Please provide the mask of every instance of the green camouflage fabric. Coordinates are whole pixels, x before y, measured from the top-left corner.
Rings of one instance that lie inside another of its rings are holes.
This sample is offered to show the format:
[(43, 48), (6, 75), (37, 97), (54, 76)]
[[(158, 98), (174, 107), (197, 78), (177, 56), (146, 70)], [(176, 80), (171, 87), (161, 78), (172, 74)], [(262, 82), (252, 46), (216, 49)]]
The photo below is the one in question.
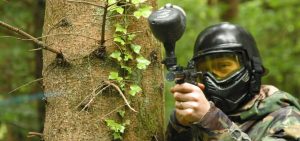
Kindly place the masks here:
[(170, 121), (166, 133), (167, 141), (300, 141), (300, 106), (296, 98), (285, 92), (279, 91), (276, 87), (263, 85), (260, 94), (256, 95), (252, 100), (239, 109), (235, 114), (229, 115), (225, 114), (211, 103), (211, 108), (208, 113), (204, 116), (200, 122), (195, 123), (188, 127), (182, 126), (176, 121), (175, 114), (171, 115)]

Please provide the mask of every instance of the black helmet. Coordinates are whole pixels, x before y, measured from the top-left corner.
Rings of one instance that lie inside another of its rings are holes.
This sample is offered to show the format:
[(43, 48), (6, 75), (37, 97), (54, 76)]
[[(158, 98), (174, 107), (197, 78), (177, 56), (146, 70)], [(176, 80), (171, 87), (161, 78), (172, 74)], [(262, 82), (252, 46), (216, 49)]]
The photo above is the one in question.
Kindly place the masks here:
[(264, 69), (254, 38), (246, 30), (239, 26), (228, 23), (222, 23), (220, 24), (214, 25), (207, 28), (198, 36), (194, 47), (194, 55), (193, 59), (197, 71), (201, 71), (203, 75), (199, 78), (205, 86), (204, 93), (208, 99), (214, 102), (216, 106), (226, 113), (230, 113), (243, 103), (247, 101), (260, 91), (261, 78), (265, 70)]

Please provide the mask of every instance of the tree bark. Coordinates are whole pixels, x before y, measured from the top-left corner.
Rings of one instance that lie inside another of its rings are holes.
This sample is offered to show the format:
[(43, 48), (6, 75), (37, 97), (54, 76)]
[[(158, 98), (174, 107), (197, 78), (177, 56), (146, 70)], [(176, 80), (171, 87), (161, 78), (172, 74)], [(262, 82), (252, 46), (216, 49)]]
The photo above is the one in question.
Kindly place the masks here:
[(222, 13), (221, 18), (222, 20), (227, 21), (233, 21), (236, 16), (238, 15), (239, 7), (239, 0), (222, 0), (220, 1), (226, 5), (226, 8), (224, 12)]
[[(40, 37), (42, 33), (42, 27), (44, 22), (43, 22), (45, 7), (45, 1), (43, 0), (37, 0), (39, 1), (34, 3), (34, 5), (35, 7), (33, 11), (35, 17), (33, 22), (35, 27), (34, 30), (35, 37)], [(35, 78), (37, 79), (42, 78), (42, 71), (43, 63), (42, 58), (43, 60), (42, 54), (42, 50), (39, 50), (40, 46), (39, 46), (35, 44), (34, 47), (34, 49), (39, 49), (35, 51), (34, 57), (35, 61)], [(45, 103), (41, 100), (40, 99), (37, 103), (37, 111), (39, 128), (38, 132), (43, 132), (43, 127), (45, 115)], [(40, 83), (38, 83), (33, 91), (33, 93), (40, 93), (43, 91), (41, 86), (43, 85)]]
[[(139, 20), (130, 20), (129, 32), (141, 32), (133, 42), (142, 46), (142, 55), (149, 60), (151, 60), (150, 66), (144, 71), (134, 69), (133, 73), (135, 77), (134, 81), (141, 85), (143, 92), (135, 96), (125, 95), (133, 108), (139, 112), (134, 112), (128, 108), (119, 93), (112, 87), (110, 87), (97, 96), (87, 110), (81, 111), (88, 102), (83, 100), (95, 90), (102, 88), (103, 81), (108, 80), (109, 71), (118, 71), (117, 64), (108, 57), (101, 59), (92, 56), (92, 52), (99, 47), (99, 42), (101, 34), (102, 16), (95, 16), (95, 12), (104, 10), (96, 6), (82, 3), (70, 2), (63, 0), (47, 0), (45, 14), (43, 35), (47, 36), (43, 41), (48, 45), (62, 52), (68, 63), (67, 65), (59, 65), (56, 61), (56, 55), (47, 51), (43, 51), (43, 81), (45, 94), (47, 98), (44, 137), (45, 141), (96, 141), (94, 140), (108, 141), (112, 140), (112, 132), (105, 124), (104, 119), (115, 119), (117, 122), (122, 120), (115, 112), (119, 109), (126, 109), (124, 120), (130, 120), (130, 124), (126, 126), (125, 132), (123, 136), (123, 140), (128, 141), (135, 141), (164, 140), (164, 107), (163, 84), (160, 47), (158, 43), (151, 34), (145, 19)], [(105, 43), (107, 54), (111, 53), (117, 48), (111, 39), (113, 36), (113, 21), (108, 21), (105, 30), (106, 43)], [(104, 1), (91, 0), (90, 2), (104, 5)], [(155, 0), (149, 0), (148, 3), (155, 5)], [(80, 106), (77, 105), (84, 101)]]

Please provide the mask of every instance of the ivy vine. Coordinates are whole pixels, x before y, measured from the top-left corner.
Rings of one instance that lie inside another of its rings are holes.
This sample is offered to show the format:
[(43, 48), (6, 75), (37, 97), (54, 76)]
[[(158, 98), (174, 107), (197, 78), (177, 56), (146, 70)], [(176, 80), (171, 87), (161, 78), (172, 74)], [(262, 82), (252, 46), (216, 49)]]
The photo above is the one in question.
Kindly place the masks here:
[[(145, 70), (150, 63), (141, 53), (142, 46), (134, 43), (134, 39), (136, 38), (136, 34), (132, 32), (128, 32), (128, 28), (130, 24), (129, 17), (135, 17), (137, 20), (143, 17), (147, 18), (151, 13), (152, 7), (147, 4), (146, 0), (107, 0), (106, 6), (104, 10), (110, 14), (118, 18), (118, 22), (114, 24), (115, 29), (113, 37), (113, 41), (117, 47), (109, 56), (109, 57), (116, 61), (120, 69), (119, 71), (111, 71), (108, 77), (108, 79), (113, 81), (117, 83), (117, 84), (124, 93), (133, 96), (137, 94), (142, 92), (142, 88), (138, 84), (133, 82), (132, 74), (135, 69)], [(122, 136), (126, 128), (126, 124), (127, 125), (131, 124), (129, 120), (124, 120), (125, 111), (120, 111), (118, 112), (122, 120), (121, 124), (112, 119), (105, 119), (106, 124), (111, 130), (113, 133), (113, 140), (122, 140)], [(122, 71), (124, 73), (118, 73)]]

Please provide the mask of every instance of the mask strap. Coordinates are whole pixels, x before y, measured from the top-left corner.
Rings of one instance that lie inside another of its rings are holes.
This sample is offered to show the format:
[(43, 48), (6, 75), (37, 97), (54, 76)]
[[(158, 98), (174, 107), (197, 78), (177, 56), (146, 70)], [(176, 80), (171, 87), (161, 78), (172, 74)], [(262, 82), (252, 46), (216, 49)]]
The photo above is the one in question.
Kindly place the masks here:
[(253, 57), (252, 62), (253, 69), (252, 72), (252, 77), (250, 86), (251, 88), (251, 92), (254, 96), (255, 95), (258, 93), (259, 93), (261, 84), (261, 78), (263, 74), (264, 70), (262, 66), (261, 67), (260, 59), (257, 57)]

